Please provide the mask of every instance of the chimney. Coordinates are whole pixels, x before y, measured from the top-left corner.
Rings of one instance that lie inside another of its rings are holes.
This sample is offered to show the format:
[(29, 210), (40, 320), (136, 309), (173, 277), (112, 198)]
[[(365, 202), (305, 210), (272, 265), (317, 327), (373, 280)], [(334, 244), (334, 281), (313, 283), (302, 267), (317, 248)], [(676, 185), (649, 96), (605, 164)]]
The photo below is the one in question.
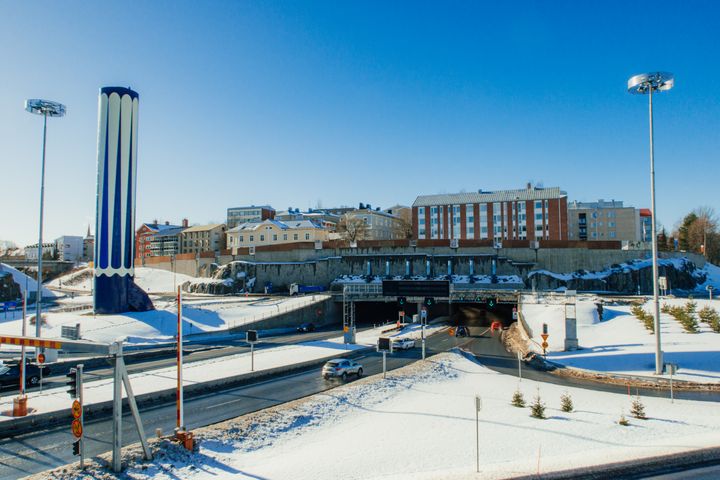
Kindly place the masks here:
[(158, 225), (158, 220), (156, 219), (153, 220), (153, 224), (156, 228)]
[(186, 218), (185, 217), (182, 221), (182, 227), (184, 228), (188, 228), (188, 219)]
[(529, 181), (526, 185), (527, 190), (531, 190), (532, 188), (532, 186), (530, 182)]
[(168, 226), (169, 226), (169, 221), (165, 221), (165, 225)]

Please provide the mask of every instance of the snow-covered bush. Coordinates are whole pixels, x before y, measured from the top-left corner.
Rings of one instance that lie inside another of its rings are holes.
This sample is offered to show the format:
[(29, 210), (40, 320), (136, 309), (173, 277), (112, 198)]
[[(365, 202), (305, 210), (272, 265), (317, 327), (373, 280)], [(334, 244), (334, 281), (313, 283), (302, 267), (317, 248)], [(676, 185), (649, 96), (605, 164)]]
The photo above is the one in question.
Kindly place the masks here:
[(635, 400), (632, 401), (630, 413), (636, 418), (641, 419), (647, 419), (645, 412), (645, 407), (638, 395)]
[(534, 398), (533, 402), (530, 406), (531, 412), (531, 416), (535, 418), (542, 419), (546, 419), (545, 412), (546, 408), (544, 402), (542, 402), (538, 388), (538, 393)]
[(695, 302), (688, 302), (685, 307), (675, 306), (670, 306), (669, 311), (670, 315), (674, 317), (683, 327), (686, 332), (691, 333), (698, 333), (699, 329), (699, 326), (694, 314), (695, 310)]
[(706, 305), (697, 313), (701, 321), (708, 324), (714, 332), (720, 333), (720, 315), (715, 309), (711, 307)]
[(524, 408), (526, 405), (523, 394), (518, 390), (516, 390), (513, 395), (512, 398), (511, 404), (516, 407), (520, 408)]
[(654, 333), (654, 320), (653, 316), (649, 314), (643, 309), (641, 305), (634, 305), (631, 309), (631, 313), (642, 322), (646, 329), (653, 333)]
[(561, 403), (561, 410), (568, 413), (573, 411), (574, 407), (572, 399), (569, 393), (566, 391), (565, 393), (561, 395), (560, 399)]

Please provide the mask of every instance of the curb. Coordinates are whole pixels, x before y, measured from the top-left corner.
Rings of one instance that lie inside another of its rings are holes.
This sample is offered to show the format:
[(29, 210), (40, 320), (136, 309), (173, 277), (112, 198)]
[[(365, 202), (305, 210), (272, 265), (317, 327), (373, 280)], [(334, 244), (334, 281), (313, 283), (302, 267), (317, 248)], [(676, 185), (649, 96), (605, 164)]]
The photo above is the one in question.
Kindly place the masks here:
[[(369, 351), (374, 351), (375, 347), (365, 347), (359, 349), (287, 366), (276, 367), (271, 369), (248, 373), (184, 386), (185, 399), (225, 389), (251, 384), (300, 372), (320, 367), (329, 359), (342, 357), (353, 358)], [(60, 410), (22, 417), (0, 422), (0, 439), (22, 434), (40, 427), (44, 428), (71, 421), (71, 416), (69, 407), (65, 410)], [(149, 405), (157, 405), (176, 398), (176, 388), (172, 388), (159, 391), (136, 395), (136, 402), (139, 409)], [(86, 420), (92, 420), (101, 414), (112, 410), (113, 401), (109, 400), (85, 406), (84, 416)], [(123, 411), (128, 411), (128, 403), (127, 398), (123, 398)]]

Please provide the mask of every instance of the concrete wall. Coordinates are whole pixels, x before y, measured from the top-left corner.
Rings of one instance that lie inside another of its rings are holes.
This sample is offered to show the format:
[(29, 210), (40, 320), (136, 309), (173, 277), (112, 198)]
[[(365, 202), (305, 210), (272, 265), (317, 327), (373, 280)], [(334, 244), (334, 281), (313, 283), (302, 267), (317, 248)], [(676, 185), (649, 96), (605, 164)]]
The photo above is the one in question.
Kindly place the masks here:
[(294, 328), (303, 323), (308, 322), (314, 323), (316, 327), (337, 324), (342, 320), (342, 304), (335, 303), (331, 298), (306, 307), (295, 310), (273, 317), (246, 324), (229, 330), (233, 333), (244, 332), (251, 330), (263, 330), (290, 327)]

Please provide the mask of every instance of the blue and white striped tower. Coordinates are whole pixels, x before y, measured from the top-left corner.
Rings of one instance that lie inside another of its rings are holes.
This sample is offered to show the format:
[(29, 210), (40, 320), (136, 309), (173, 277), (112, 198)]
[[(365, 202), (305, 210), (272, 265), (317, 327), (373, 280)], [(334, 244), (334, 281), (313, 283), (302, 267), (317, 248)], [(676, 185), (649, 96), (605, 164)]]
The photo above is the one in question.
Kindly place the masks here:
[(129, 88), (117, 87), (104, 87), (100, 89), (99, 106), (97, 200), (95, 254), (94, 303), (96, 313), (105, 314), (125, 312), (131, 310), (130, 295), (134, 288), (134, 238), (137, 156), (138, 114), (139, 94)]

